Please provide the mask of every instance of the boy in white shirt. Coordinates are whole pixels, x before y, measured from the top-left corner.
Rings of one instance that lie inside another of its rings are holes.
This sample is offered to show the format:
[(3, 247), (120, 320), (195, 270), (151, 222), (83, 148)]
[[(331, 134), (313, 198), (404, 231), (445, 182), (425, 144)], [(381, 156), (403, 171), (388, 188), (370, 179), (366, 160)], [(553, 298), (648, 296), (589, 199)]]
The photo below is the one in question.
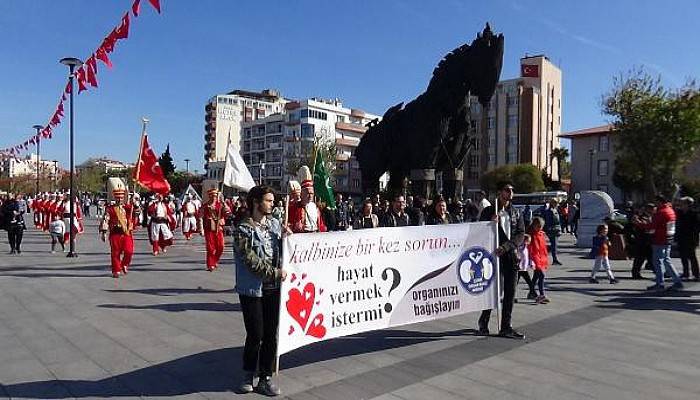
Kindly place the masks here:
[(63, 252), (65, 252), (64, 236), (65, 232), (65, 224), (63, 220), (57, 215), (56, 215), (53, 220), (50, 224), (50, 229), (49, 229), (52, 241), (51, 246), (51, 253), (55, 253), (55, 247), (57, 242), (60, 243)]

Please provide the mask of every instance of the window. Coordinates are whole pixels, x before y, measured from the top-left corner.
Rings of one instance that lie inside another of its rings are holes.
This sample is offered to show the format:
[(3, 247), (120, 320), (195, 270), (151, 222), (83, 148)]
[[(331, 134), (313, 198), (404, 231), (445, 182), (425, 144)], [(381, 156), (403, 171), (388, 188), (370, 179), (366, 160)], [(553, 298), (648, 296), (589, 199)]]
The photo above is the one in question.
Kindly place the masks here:
[(605, 152), (609, 151), (609, 138), (607, 134), (599, 136), (598, 145), (599, 149), (597, 149), (601, 152)]
[(345, 116), (341, 115), (337, 115), (336, 118), (338, 123), (339, 122), (344, 123), (345, 121)]
[(509, 96), (507, 99), (507, 105), (510, 107), (517, 106), (518, 102), (518, 97), (516, 96)]
[(495, 119), (494, 117), (490, 117), (488, 118), (487, 119), (487, 128), (491, 129), (495, 128)]
[(519, 125), (518, 124), (518, 115), (509, 115), (508, 118), (508, 126), (510, 127)]
[(308, 118), (309, 116), (309, 111), (308, 109), (304, 109), (300, 111), (300, 118)]
[(314, 130), (314, 125), (312, 124), (302, 124), (301, 127), (301, 137), (306, 138), (313, 138), (315, 133)]
[(608, 160), (598, 160), (598, 176), (608, 176)]
[(352, 181), (352, 187), (355, 188), (359, 188), (360, 186), (360, 179), (354, 178)]

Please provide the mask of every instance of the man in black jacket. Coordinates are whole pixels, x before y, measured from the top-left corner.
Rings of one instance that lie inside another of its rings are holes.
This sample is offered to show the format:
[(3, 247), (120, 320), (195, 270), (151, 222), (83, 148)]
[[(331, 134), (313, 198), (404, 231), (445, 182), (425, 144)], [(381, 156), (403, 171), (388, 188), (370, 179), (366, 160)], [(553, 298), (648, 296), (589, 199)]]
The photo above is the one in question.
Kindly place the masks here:
[[(522, 215), (516, 208), (512, 207), (513, 186), (509, 184), (504, 184), (501, 189), (497, 203), (498, 209), (497, 213), (494, 204), (487, 207), (481, 212), (480, 221), (489, 221), (493, 220), (498, 222), (498, 241), (499, 245), (494, 254), (499, 257), (500, 273), (503, 280), (503, 301), (499, 336), (516, 339), (524, 339), (525, 335), (514, 330), (511, 325), (511, 316), (514, 302), (519, 262), (517, 254), (517, 248), (524, 241), (525, 228)], [(491, 310), (484, 310), (479, 318), (477, 335), (485, 336), (489, 334), (488, 326)]]
[(23, 231), (26, 230), (23, 215), (25, 213), (20, 210), (19, 204), (15, 198), (11, 193), (7, 201), (2, 204), (2, 213), (4, 221), (3, 224), (8, 233), (8, 237), (10, 246), (10, 254), (21, 254), (21, 244), (23, 236)]
[(683, 270), (682, 279), (690, 279), (690, 271), (695, 281), (700, 281), (700, 271), (696, 254), (700, 241), (700, 218), (695, 210), (693, 210), (694, 199), (691, 197), (684, 197), (680, 199), (678, 211), (677, 212), (676, 227), (675, 237), (678, 245)]

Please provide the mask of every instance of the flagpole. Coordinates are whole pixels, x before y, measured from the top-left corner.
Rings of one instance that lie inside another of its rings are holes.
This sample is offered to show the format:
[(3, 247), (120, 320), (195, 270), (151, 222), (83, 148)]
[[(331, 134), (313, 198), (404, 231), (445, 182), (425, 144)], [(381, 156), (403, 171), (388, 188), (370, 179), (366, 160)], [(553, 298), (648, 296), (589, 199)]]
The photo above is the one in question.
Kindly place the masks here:
[(146, 133), (146, 126), (149, 121), (146, 117), (142, 117), (143, 128), (142, 129), (142, 133), (137, 161), (136, 171), (134, 177), (136, 183), (143, 187), (139, 182), (141, 163), (141, 159), (143, 151), (144, 144)]

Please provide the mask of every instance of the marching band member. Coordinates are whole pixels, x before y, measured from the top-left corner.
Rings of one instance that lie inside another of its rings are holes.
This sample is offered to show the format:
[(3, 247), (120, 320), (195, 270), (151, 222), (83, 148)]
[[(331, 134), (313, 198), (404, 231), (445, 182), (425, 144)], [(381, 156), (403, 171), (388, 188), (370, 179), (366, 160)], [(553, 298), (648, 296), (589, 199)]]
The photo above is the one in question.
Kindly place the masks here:
[(55, 214), (62, 215), (66, 227), (66, 231), (64, 234), (64, 241), (69, 244), (71, 231), (77, 240), (77, 235), (83, 233), (83, 223), (82, 208), (77, 196), (74, 199), (74, 210), (75, 216), (72, 228), (70, 222), (70, 193), (64, 193), (61, 200), (56, 203)]
[(115, 199), (114, 203), (107, 206), (103, 219), (100, 225), (101, 240), (105, 241), (108, 233), (111, 252), (111, 265), (113, 278), (119, 278), (119, 274), (127, 274), (134, 250), (134, 240), (132, 235), (135, 225), (134, 206), (132, 203), (124, 204), (124, 200), (126, 193), (125, 188), (116, 188), (111, 191)]
[(212, 271), (218, 267), (219, 260), (224, 250), (224, 235), (223, 230), (226, 218), (231, 214), (229, 207), (219, 199), (217, 188), (212, 188), (207, 191), (208, 197), (208, 202), (202, 207), (201, 214), (201, 225), (206, 244), (206, 260), (207, 270)]
[(288, 213), (289, 213), (288, 220), (289, 227), (294, 233), (315, 232), (326, 232), (327, 230), (320, 211), (314, 202), (314, 195), (313, 180), (308, 166), (303, 166), (299, 169), (298, 176), (301, 185), (300, 196), (298, 200), (294, 200), (290, 199)]
[(183, 216), (182, 219), (182, 231), (187, 241), (191, 239), (192, 235), (197, 233), (197, 216), (199, 212), (199, 208), (196, 203), (192, 200), (190, 195), (186, 195), (182, 209)]
[(169, 206), (168, 202), (164, 201), (163, 195), (157, 193), (155, 201), (150, 204), (148, 208), (148, 214), (150, 217), (149, 234), (149, 238), (152, 245), (153, 255), (158, 255), (160, 251), (167, 253), (167, 247), (173, 245), (173, 235), (172, 231), (175, 227), (176, 223), (172, 208)]

